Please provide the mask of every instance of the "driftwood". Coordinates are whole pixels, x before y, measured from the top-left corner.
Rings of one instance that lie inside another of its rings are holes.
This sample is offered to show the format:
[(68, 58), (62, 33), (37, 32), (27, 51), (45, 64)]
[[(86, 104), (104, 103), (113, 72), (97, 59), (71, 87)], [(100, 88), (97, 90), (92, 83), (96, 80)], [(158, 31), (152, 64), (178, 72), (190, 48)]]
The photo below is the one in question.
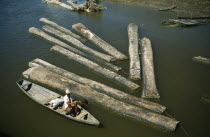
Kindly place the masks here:
[(176, 24), (180, 26), (194, 26), (199, 24), (200, 23), (194, 20), (190, 20), (178, 19), (170, 19), (168, 20), (163, 20), (161, 23), (164, 25), (175, 25)]
[(140, 66), (139, 51), (138, 34), (138, 26), (135, 24), (132, 23), (128, 25), (128, 33), (129, 45), (129, 49), (130, 65), (130, 77), (133, 79), (139, 79), (141, 78), (140, 73), (141, 69), (140, 71)]
[(151, 102), (128, 94), (118, 90), (110, 87), (98, 82), (94, 81), (90, 79), (79, 76), (73, 73), (60, 68), (46, 62), (40, 59), (36, 59), (31, 62), (29, 62), (29, 67), (35, 67), (39, 66), (43, 67), (49, 71), (60, 75), (77, 82), (82, 84), (85, 85), (89, 86), (94, 89), (101, 92), (116, 98), (133, 104), (150, 110), (160, 113), (164, 112), (166, 109), (167, 108), (163, 106), (156, 103)]
[(170, 7), (162, 8), (157, 11), (166, 11), (171, 10), (177, 8), (176, 6), (172, 6)]
[(146, 38), (143, 38), (140, 42), (141, 57), (142, 61), (143, 77), (143, 88), (142, 97), (145, 98), (160, 98), (159, 94), (157, 90), (155, 79), (154, 71), (153, 58), (153, 53), (150, 40)]
[(108, 109), (129, 117), (136, 119), (140, 121), (145, 122), (154, 126), (159, 127), (165, 129), (169, 131), (173, 131), (177, 128), (176, 127), (179, 122), (175, 120), (159, 114), (151, 112), (135, 106), (117, 100), (104, 94), (98, 92), (94, 90), (89, 87), (78, 83), (66, 78), (54, 73), (48, 71), (44, 69), (39, 67), (34, 67), (36, 68), (31, 68), (22, 73), (24, 78), (44, 86), (46, 86), (52, 89), (62, 91), (60, 92), (65, 92), (66, 88), (69, 88), (71, 91), (75, 96), (79, 96), (89, 100), (97, 103), (107, 108)]
[(51, 51), (53, 51), (62, 55), (82, 65), (100, 74), (117, 82), (133, 90), (137, 89), (138, 87), (139, 89), (139, 85), (138, 85), (131, 81), (114, 72), (102, 67), (95, 63), (87, 59), (82, 57), (82, 56), (76, 54), (63, 48), (58, 46), (55, 46), (51, 48)]
[(210, 65), (210, 59), (199, 56), (195, 56), (197, 57), (193, 57), (193, 60), (200, 63)]
[(83, 24), (79, 23), (77, 24), (76, 24), (72, 26), (73, 30), (74, 30), (82, 35), (89, 40), (102, 49), (108, 53), (113, 56), (118, 60), (122, 60), (127, 59), (127, 57), (121, 53), (115, 48), (103, 40), (99, 37), (84, 26)]
[(200, 16), (196, 17), (188, 16), (178, 16), (178, 19), (210, 19), (210, 16)]
[(78, 5), (71, 0), (67, 0), (67, 3), (71, 4), (74, 8), (75, 11), (79, 11), (92, 12), (96, 12), (104, 10), (105, 8), (95, 0), (86, 0), (85, 3)]
[(49, 35), (41, 30), (37, 28), (31, 27), (30, 29), (29, 27), (29, 32), (35, 35), (45, 39), (50, 42), (55, 43), (53, 44), (57, 44), (73, 52), (89, 59), (95, 62), (105, 66), (113, 69), (117, 71), (121, 70), (123, 68), (114, 65), (112, 64), (98, 59), (83, 52), (70, 46), (67, 44)]
[(82, 41), (87, 41), (85, 39), (76, 34), (72, 32), (68, 29), (61, 26), (60, 26), (54, 22), (53, 22), (46, 18), (40, 18), (40, 20), (39, 21), (48, 25), (52, 26), (58, 30), (62, 32), (75, 38)]
[(42, 28), (44, 31), (56, 36), (68, 42), (81, 50), (85, 52), (90, 54), (91, 55), (98, 57), (104, 60), (109, 62), (111, 61), (115, 61), (114, 57), (113, 57), (109, 55), (104, 54), (94, 50), (86, 46), (78, 40), (73, 37), (72, 37), (69, 35), (67, 35), (63, 33), (58, 30), (57, 30), (52, 27), (48, 25), (43, 26)]

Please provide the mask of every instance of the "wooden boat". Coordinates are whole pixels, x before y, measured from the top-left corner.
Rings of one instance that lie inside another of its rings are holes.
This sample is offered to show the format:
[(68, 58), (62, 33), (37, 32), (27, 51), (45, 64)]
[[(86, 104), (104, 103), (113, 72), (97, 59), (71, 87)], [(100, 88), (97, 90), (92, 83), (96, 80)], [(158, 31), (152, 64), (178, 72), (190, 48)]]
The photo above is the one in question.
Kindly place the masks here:
[(51, 105), (46, 105), (52, 100), (58, 98), (62, 98), (64, 97), (52, 91), (38, 85), (34, 83), (30, 82), (26, 80), (21, 80), (15, 83), (17, 83), (17, 84), (23, 92), (31, 98), (31, 99), (45, 107), (59, 114), (60, 114), (65, 117), (76, 121), (79, 122), (95, 126), (99, 126), (100, 122), (90, 114), (90, 113), (80, 106), (77, 107), (81, 110), (80, 113), (80, 114), (75, 117), (72, 116), (68, 114), (67, 116), (64, 106), (55, 108), (51, 107)]

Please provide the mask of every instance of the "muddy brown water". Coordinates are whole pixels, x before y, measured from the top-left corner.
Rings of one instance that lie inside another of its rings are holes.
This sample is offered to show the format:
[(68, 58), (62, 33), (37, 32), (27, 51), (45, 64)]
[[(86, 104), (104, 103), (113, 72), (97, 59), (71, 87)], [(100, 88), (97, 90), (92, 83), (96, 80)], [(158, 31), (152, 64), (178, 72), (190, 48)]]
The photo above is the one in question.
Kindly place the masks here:
[[(113, 45), (123, 53), (128, 55), (127, 25), (132, 22), (137, 24), (140, 28), (140, 38), (147, 37), (151, 39), (154, 52), (154, 63), (157, 86), (161, 97), (159, 103), (167, 106), (170, 115), (180, 121), (188, 134), (193, 137), (207, 137), (210, 133), (209, 127), (210, 117), (210, 105), (200, 102), (200, 96), (203, 94), (210, 94), (210, 67), (192, 62), (192, 57), (199, 55), (210, 58), (210, 25), (201, 25), (196, 27), (186, 28), (175, 27), (177, 28), (165, 27), (160, 24), (161, 20), (176, 17), (175, 13), (171, 12), (158, 12), (154, 9), (137, 6), (126, 5), (109, 2), (102, 2), (108, 9), (102, 13), (89, 14), (72, 12), (57, 6), (42, 4), (40, 0), (36, 1), (12, 0), (0, 0), (0, 60), (1, 64), (0, 69), (1, 76), (0, 93), (0, 136), (28, 137), (56, 137), (60, 136), (95, 137), (131, 137), (135, 136), (148, 137), (166, 137), (170, 136), (181, 137), (187, 137), (180, 125), (174, 133), (164, 132), (132, 119), (114, 113), (94, 103), (90, 103), (88, 111), (94, 115), (103, 125), (103, 128), (98, 128), (82, 124), (69, 120), (50, 111), (42, 107), (24, 95), (15, 83), (19, 79), (21, 74), (28, 66), (28, 62), (36, 58), (40, 58), (58, 66), (85, 77), (87, 77), (140, 97), (140, 90), (133, 93), (120, 85), (91, 71), (86, 68), (63, 57), (49, 52), (49, 48), (53, 45), (28, 34), (28, 28), (33, 26), (41, 28), (42, 24), (38, 20), (42, 17), (46, 17), (70, 29), (72, 24), (80, 22), (84, 24), (94, 32)], [(128, 72), (129, 65), (128, 61), (116, 62), (116, 64), (123, 67), (126, 72)], [(87, 41), (87, 45), (99, 51), (102, 51)], [(129, 77), (126, 74), (120, 73), (126, 77)]]

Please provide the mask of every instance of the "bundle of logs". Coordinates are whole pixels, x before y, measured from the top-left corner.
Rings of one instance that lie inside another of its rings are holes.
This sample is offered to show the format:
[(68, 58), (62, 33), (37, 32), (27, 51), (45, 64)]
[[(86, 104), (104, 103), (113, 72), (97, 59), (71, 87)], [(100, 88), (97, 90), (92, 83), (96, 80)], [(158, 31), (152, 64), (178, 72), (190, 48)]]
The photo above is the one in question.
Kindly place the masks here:
[[(138, 26), (132, 23), (128, 25), (129, 52), (130, 64), (130, 80), (117, 73), (123, 69), (111, 63), (119, 60), (123, 61), (129, 58), (114, 47), (95, 34), (81, 23), (73, 24), (72, 29), (79, 34), (77, 34), (45, 18), (41, 18), (40, 21), (45, 24), (42, 28), (42, 30), (34, 27), (29, 28), (29, 32), (54, 44), (56, 44), (50, 50), (92, 70), (93, 71), (114, 81), (132, 90), (139, 89), (140, 86), (131, 80), (140, 80), (142, 77), (143, 87), (142, 98), (137, 97), (113, 88), (101, 83), (78, 75), (58, 67), (40, 59), (36, 59), (28, 63), (30, 68), (23, 73), (23, 77), (28, 80), (65, 93), (65, 87), (76, 82), (76, 88), (71, 91), (74, 94), (99, 104), (109, 109), (118, 113), (150, 124), (156, 127), (159, 127), (170, 131), (174, 131), (179, 121), (165, 116), (161, 114), (166, 110), (166, 107), (156, 103), (143, 99), (144, 98), (158, 98), (160, 97), (156, 86), (154, 73), (152, 48), (150, 40), (146, 38), (139, 40), (138, 31)], [(83, 43), (88, 40), (101, 49), (105, 52), (103, 53), (90, 48)], [(141, 75), (141, 69), (140, 64), (142, 64), (142, 76)], [(83, 90), (85, 85), (86, 90)], [(141, 59), (139, 55), (139, 54), (141, 54)]]
[[(68, 0), (67, 1), (67, 3), (64, 3), (59, 0), (45, 0), (44, 3), (53, 4), (55, 4), (67, 9), (73, 11), (79, 11), (92, 12), (96, 12), (101, 11), (105, 9), (105, 6), (104, 8), (101, 4), (100, 5), (98, 0), (86, 0), (83, 4), (79, 4), (79, 6), (76, 1)], [(66, 4), (68, 3), (71, 5)]]

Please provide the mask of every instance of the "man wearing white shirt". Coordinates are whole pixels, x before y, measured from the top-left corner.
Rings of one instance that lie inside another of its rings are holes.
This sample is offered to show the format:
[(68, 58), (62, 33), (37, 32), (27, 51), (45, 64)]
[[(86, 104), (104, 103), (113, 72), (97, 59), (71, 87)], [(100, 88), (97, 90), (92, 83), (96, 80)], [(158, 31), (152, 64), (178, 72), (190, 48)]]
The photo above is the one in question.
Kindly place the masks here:
[(76, 117), (77, 114), (78, 116), (78, 109), (77, 104), (82, 102), (80, 101), (78, 101), (74, 100), (73, 95), (72, 97), (71, 93), (69, 89), (66, 89), (66, 94), (63, 99), (64, 99), (64, 106), (67, 112), (70, 113), (71, 116)]

